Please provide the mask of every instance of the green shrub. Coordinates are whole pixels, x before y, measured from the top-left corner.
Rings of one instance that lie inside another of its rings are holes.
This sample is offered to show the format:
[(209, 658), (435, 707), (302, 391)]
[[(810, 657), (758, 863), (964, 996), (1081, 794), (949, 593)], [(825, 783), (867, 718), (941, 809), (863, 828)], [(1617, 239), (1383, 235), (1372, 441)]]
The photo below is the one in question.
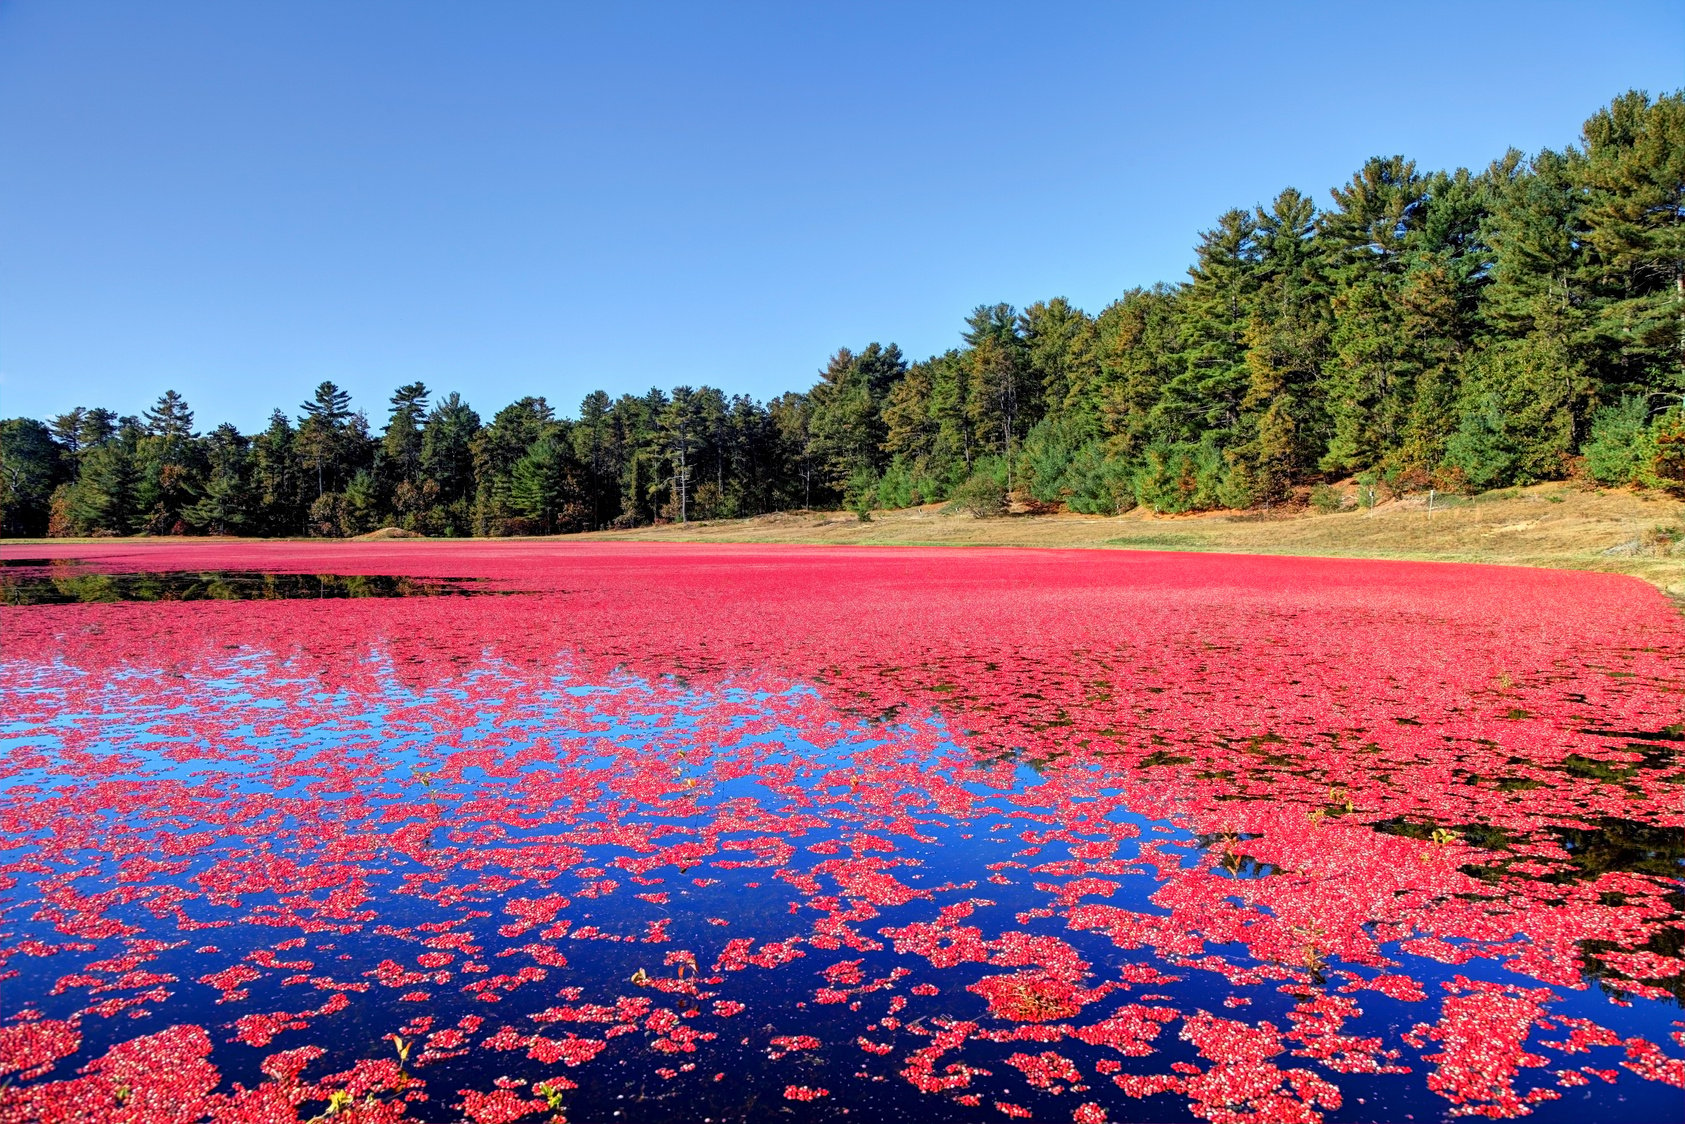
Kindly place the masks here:
[(1051, 417), (1044, 417), (1027, 434), (1016, 462), (1017, 482), (1038, 502), (1048, 504), (1061, 501), (1071, 489), (1069, 478), (1076, 447), (1075, 435), (1070, 424)]
[(1156, 442), (1148, 446), (1134, 475), (1134, 488), (1138, 502), (1160, 513), (1175, 514), (1224, 506), (1246, 507), (1252, 502), (1251, 482), (1245, 474), (1235, 475), (1226, 460), (1217, 434), (1207, 433), (1198, 443), (1180, 442), (1170, 443)]
[(1226, 470), (1213, 473), (1216, 477), (1215, 497), (1219, 506), (1232, 509), (1247, 509), (1258, 503), (1261, 490), (1251, 469), (1245, 463), (1230, 463)]
[(1071, 510), (1087, 514), (1122, 514), (1137, 505), (1130, 466), (1120, 458), (1108, 457), (1104, 442), (1096, 440), (1085, 444), (1076, 451), (1066, 472), (1066, 504)]
[(1640, 480), (1655, 453), (1654, 438), (1647, 424), (1647, 403), (1643, 398), (1628, 397), (1615, 404), (1601, 408), (1593, 415), (1589, 438), (1583, 449), (1586, 472), (1597, 482), (1607, 485), (1622, 485)]
[(968, 513), (981, 519), (1003, 515), (1007, 508), (1007, 494), (1004, 482), (991, 472), (979, 469), (953, 490), (944, 511), (951, 513)]
[(1380, 500), (1380, 476), (1374, 470), (1357, 475), (1356, 479), (1358, 486), (1358, 503), (1366, 510), (1372, 510)]
[(1446, 465), (1459, 472), (1471, 490), (1482, 491), (1509, 483), (1515, 479), (1516, 453), (1514, 445), (1505, 430), (1501, 405), (1494, 395), (1488, 395), (1479, 405), (1467, 411), (1446, 445)]
[(1195, 457), (1195, 447), (1184, 443), (1155, 443), (1145, 449), (1141, 463), (1133, 475), (1134, 490), (1139, 503), (1161, 514), (1177, 514), (1191, 510), (1195, 507), (1199, 490), (1199, 470)]
[(901, 459), (897, 457), (889, 465), (877, 483), (876, 489), (878, 506), (889, 511), (910, 507), (916, 503), (914, 482), (911, 474)]
[(1654, 450), (1651, 456), (1651, 472), (1657, 485), (1676, 495), (1685, 496), (1685, 407), (1669, 409), (1658, 417), (1651, 429), (1651, 440)]
[(1329, 514), (1339, 512), (1343, 506), (1343, 500), (1340, 491), (1324, 483), (1314, 486), (1309, 497), (1309, 501), (1311, 508), (1320, 514)]
[(854, 469), (846, 483), (844, 498), (845, 506), (856, 514), (860, 522), (869, 522), (871, 518), (870, 512), (877, 503), (879, 483), (879, 478), (876, 472), (868, 467)]

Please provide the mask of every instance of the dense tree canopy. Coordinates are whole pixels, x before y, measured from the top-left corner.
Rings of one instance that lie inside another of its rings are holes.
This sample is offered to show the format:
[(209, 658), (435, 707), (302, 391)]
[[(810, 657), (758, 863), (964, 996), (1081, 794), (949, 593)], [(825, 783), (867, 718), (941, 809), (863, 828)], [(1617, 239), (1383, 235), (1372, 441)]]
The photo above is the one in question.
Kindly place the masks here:
[(248, 436), (225, 424), (200, 435), (188, 404), (172, 389), (138, 419), (82, 406), (52, 419), (0, 421), (0, 517), (5, 535), (171, 533), (352, 535), (388, 525), (443, 535), (549, 533), (845, 504), (861, 510), (953, 499), (974, 510), (997, 509), (1002, 495), (1094, 513), (1144, 506), (1167, 512), (1280, 503), (1307, 486), (1357, 473), (1395, 489), (1469, 490), (1578, 475), (1598, 482), (1685, 490), (1685, 95), (1626, 93), (1589, 118), (1579, 145), (1526, 157), (1512, 149), (1483, 170), (1424, 171), (1402, 155), (1373, 157), (1330, 194), (1326, 209), (1292, 187), (1265, 204), (1228, 210), (1198, 236), (1187, 281), (1128, 292), (1093, 316), (1059, 297), (1029, 305), (981, 304), (966, 317), (957, 349), (913, 363), (893, 344), (838, 349), (810, 388), (762, 403), (706, 386), (585, 397), (575, 418), (561, 417), (543, 397), (522, 398), (485, 420), (455, 392), (438, 398), (419, 381), (395, 389), (378, 434), (341, 388), (324, 381), (293, 417), (277, 409), (264, 431)]

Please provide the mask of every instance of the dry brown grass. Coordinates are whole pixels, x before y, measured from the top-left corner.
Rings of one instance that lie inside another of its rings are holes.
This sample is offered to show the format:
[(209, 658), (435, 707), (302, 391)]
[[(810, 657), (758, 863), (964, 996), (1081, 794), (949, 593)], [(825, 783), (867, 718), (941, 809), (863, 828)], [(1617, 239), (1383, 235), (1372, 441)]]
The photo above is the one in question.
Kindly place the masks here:
[(1675, 598), (1685, 598), (1685, 504), (1655, 493), (1583, 489), (1567, 484), (1549, 484), (1466, 497), (1438, 498), (1431, 516), (1424, 496), (1379, 503), (1373, 510), (1318, 514), (1306, 511), (1156, 516), (1142, 511), (1111, 517), (1070, 514), (1009, 516), (995, 519), (943, 514), (938, 506), (875, 513), (868, 523), (847, 512), (789, 512), (748, 519), (699, 522), (588, 534), (577, 538), (620, 541), (719, 542), (1109, 548), (1458, 561), (1607, 571), (1629, 574), (1651, 582)]
[[(1423, 496), (1383, 502), (1372, 510), (1317, 514), (1305, 510), (1157, 516), (1141, 511), (1110, 517), (1073, 514), (1015, 515), (991, 519), (944, 514), (937, 505), (877, 514), (867, 523), (848, 512), (786, 512), (751, 519), (707, 521), (569, 536), (568, 541), (727, 542), (806, 544), (980, 546), (1131, 549), (1453, 561), (1590, 570), (1629, 574), (1654, 584), (1685, 606), (1685, 503), (1655, 493), (1584, 489), (1568, 484), (1547, 484), (1468, 497), (1440, 498), (1431, 516)], [(47, 548), (68, 540), (5, 540), (5, 545)], [(377, 532), (367, 538), (389, 539), (390, 533)]]

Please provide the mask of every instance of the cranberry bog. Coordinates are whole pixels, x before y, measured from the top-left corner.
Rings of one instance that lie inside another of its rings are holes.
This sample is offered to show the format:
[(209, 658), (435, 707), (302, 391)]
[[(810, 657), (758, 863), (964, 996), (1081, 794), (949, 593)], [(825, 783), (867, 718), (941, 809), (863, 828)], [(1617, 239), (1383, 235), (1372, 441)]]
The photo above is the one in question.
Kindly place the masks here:
[(573, 544), (111, 544), (11, 549), (0, 583), (0, 1121), (722, 1121), (792, 1119), (1340, 1121), (1485, 1118), (1677, 1120), (1684, 1081), (1685, 621), (1657, 591), (1630, 578), (1518, 568), (1147, 553)]

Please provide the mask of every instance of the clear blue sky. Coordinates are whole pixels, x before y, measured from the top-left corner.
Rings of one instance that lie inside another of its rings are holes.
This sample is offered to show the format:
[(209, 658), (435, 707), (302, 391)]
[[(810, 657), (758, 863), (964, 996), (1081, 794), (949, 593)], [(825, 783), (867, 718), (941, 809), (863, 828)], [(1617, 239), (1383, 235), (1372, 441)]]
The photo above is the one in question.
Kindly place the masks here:
[(570, 415), (585, 392), (708, 383), (763, 398), (807, 385), (837, 346), (894, 341), (915, 358), (954, 346), (963, 315), (975, 304), (1065, 296), (1094, 312), (1130, 286), (1183, 278), (1197, 232), (1228, 206), (1255, 204), (1291, 183), (1320, 199), (1371, 154), (1404, 152), (1425, 167), (1481, 166), (1504, 151), (1572, 143), (1585, 116), (1629, 86), (1660, 92), (1685, 85), (1685, 6), (1676, 2), (986, 5), (982, 3), (627, 5), (10, 0), (0, 4), (0, 416), (42, 416), (85, 403), (135, 413), (170, 386), (186, 394), (203, 429), (225, 420), (256, 428), (274, 406), (295, 408), (323, 378), (341, 383), (379, 426), (392, 387), (413, 380), (462, 393), (486, 416), (521, 394), (542, 394)]

